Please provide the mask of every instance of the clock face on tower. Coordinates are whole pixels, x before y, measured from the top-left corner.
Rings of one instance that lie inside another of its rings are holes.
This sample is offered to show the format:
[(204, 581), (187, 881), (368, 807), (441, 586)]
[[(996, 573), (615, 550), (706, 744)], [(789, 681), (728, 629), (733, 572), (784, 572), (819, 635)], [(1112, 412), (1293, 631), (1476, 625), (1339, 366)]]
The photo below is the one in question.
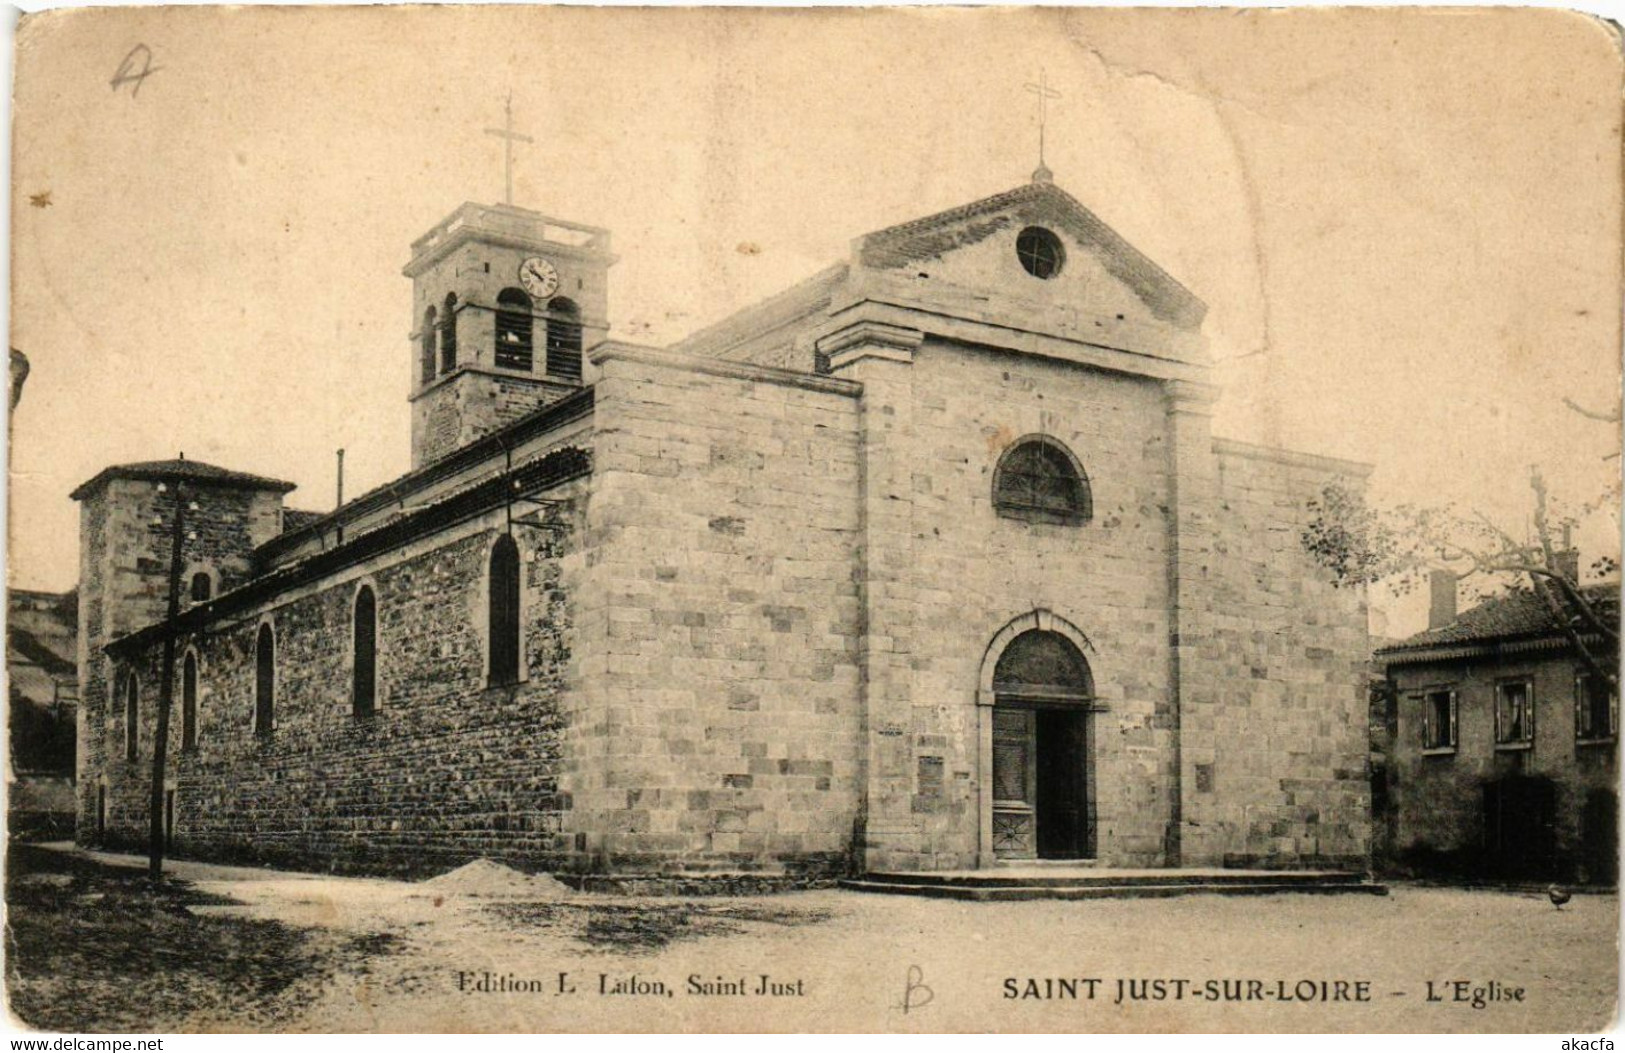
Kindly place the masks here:
[(521, 264), (519, 270), (519, 278), (522, 286), (533, 297), (543, 299), (550, 297), (559, 287), (559, 278), (555, 266), (547, 259), (537, 256), (526, 258)]

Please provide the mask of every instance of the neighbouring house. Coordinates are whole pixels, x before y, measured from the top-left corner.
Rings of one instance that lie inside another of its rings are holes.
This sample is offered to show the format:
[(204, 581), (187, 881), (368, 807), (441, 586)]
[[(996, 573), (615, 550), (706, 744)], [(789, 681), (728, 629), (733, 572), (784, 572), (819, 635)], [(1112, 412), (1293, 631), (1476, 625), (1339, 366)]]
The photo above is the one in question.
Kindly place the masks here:
[[(1394, 708), (1386, 800), (1374, 821), (1387, 825), (1392, 847), (1384, 865), (1415, 874), (1484, 879), (1555, 879), (1610, 884), (1617, 880), (1618, 695), (1583, 659), (1539, 595), (1519, 589), (1456, 614), (1456, 578), (1441, 571), (1432, 577), (1430, 629), (1376, 651), (1376, 660), (1385, 669)], [(1583, 586), (1583, 593), (1614, 627), (1618, 627), (1618, 582)], [(1601, 645), (1600, 637), (1586, 636), (1587, 648)]]
[(13, 836), (71, 836), (74, 828), (75, 804), (74, 779), (78, 693), (76, 592), (56, 593), (11, 588), (8, 592), (7, 632), (8, 726), (10, 749), (8, 776), (8, 828)]
[[(290, 483), (181, 459), (111, 466), (82, 485), (80, 839), (90, 844), (137, 843), (148, 831), (158, 686), (166, 637), (178, 646), (162, 817), (176, 853), (372, 870), (421, 870), (487, 855), (529, 866), (611, 875), (747, 872), (790, 881), (878, 869), (990, 867), (1013, 859), (1093, 859), (1112, 866), (1367, 866), (1367, 611), (1363, 590), (1337, 588), (1298, 545), (1311, 498), (1333, 483), (1362, 487), (1368, 466), (1213, 437), (1205, 303), (1040, 172), (1013, 190), (858, 237), (847, 259), (666, 349), (609, 340), (609, 232), (512, 206), (464, 204), (413, 243), (410, 255), (412, 471), (317, 518), (283, 509)], [(184, 513), (181, 614), (166, 621), (172, 532)]]

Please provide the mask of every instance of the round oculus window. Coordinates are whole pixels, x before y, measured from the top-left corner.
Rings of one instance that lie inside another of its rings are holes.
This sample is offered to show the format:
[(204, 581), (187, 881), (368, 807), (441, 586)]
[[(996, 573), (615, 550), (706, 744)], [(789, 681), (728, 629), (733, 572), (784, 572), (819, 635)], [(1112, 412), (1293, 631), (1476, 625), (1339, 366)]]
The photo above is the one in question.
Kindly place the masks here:
[(1059, 239), (1049, 230), (1039, 227), (1026, 227), (1018, 236), (1016, 244), (1017, 256), (1023, 267), (1028, 273), (1040, 279), (1050, 279), (1059, 273), (1064, 262), (1064, 250)]

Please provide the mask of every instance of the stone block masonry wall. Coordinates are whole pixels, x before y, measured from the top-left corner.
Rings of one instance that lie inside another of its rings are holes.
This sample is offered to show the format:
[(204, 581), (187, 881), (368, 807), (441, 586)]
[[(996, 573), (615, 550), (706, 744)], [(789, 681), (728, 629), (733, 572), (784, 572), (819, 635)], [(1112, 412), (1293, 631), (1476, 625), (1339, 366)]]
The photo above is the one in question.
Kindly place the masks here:
[[(571, 605), (562, 567), (571, 546), (569, 525), (514, 527), (521, 554), (526, 680), (513, 687), (487, 687), (485, 630), (487, 561), (506, 517), (497, 513), (345, 573), (312, 591), (289, 597), (184, 644), (198, 653), (200, 694), (196, 750), (180, 750), (180, 691), (176, 691), (169, 775), (177, 795), (174, 846), (177, 854), (349, 869), (425, 871), (484, 856), (551, 868), (568, 866), (576, 844), (564, 827), (570, 801), (557, 784), (562, 727), (558, 702), (571, 657)], [(135, 665), (143, 685), (140, 748), (134, 765), (124, 759), (122, 711), (101, 716), (90, 732), (103, 745), (96, 755), (109, 784), (109, 843), (135, 843), (145, 838), (159, 654), (156, 646)], [(377, 597), (378, 685), (376, 714), (365, 721), (352, 715), (353, 602), (362, 584), (371, 584)], [(260, 737), (253, 731), (256, 633), (265, 621), (276, 633), (275, 731)]]
[(1182, 712), (1184, 783), (1184, 863), (1191, 865), (1366, 867), (1369, 853), (1369, 803), (1366, 681), (1369, 657), (1364, 590), (1335, 587), (1302, 549), (1300, 536), (1309, 516), (1307, 503), (1332, 481), (1362, 487), (1364, 469), (1357, 465), (1218, 441), (1218, 479), (1211, 558), (1201, 587), (1206, 599), (1203, 616), (1189, 629), (1190, 656), (1181, 673), (1202, 685), (1201, 701)]
[(499, 430), (532, 413), (579, 390), (579, 384), (502, 373), (476, 368), (464, 368), (414, 397), (412, 413), (414, 468), (433, 462), (486, 435)]
[[(79, 627), (80, 726), (78, 744), (80, 831), (94, 830), (96, 778), (112, 756), (123, 758), (122, 739), (109, 749), (101, 734), (88, 733), (123, 715), (110, 701), (114, 668), (102, 649), (111, 640), (163, 618), (166, 611), (176, 493), (173, 482), (160, 494), (154, 481), (112, 478), (101, 491), (87, 495), (81, 505), (81, 545)], [(278, 533), (281, 525), (281, 494), (188, 482), (188, 499), (199, 507), (188, 512), (188, 537), (182, 547), (182, 567), (212, 569), (217, 590), (238, 585), (251, 575), (253, 547)], [(155, 680), (142, 678), (149, 697)]]
[[(1151, 381), (926, 339), (907, 363), (871, 360), (854, 367), (877, 426), (895, 430), (888, 486), (869, 492), (870, 501), (902, 522), (886, 534), (872, 536), (866, 573), (880, 584), (869, 615), (894, 682), (870, 715), (876, 748), (870, 787), (869, 868), (968, 868), (993, 861), (978, 820), (992, 776), (978, 746), (991, 710), (976, 703), (987, 648), (1003, 627), (1038, 610), (1050, 611), (1081, 631), (1102, 711), (1091, 715), (1099, 859), (1114, 866), (1160, 865), (1171, 797), (1166, 558), (1167, 459), (1160, 385)], [(1059, 440), (1081, 461), (1093, 492), (1094, 518), (1080, 526), (1038, 523), (1001, 517), (993, 508), (993, 475), (1000, 456), (1012, 442), (1035, 433)], [(887, 395), (877, 382), (892, 375)]]
[(103, 730), (109, 719), (110, 663), (106, 662), (92, 639), (102, 637), (107, 602), (106, 587), (108, 573), (106, 551), (109, 507), (104, 500), (94, 499), (80, 505), (81, 532), (77, 640), (77, 658), (79, 702), (76, 720), (75, 782), (78, 806), (77, 835), (81, 841), (94, 834), (96, 819), (96, 776), (106, 768), (109, 744)]
[(859, 801), (858, 610), (853, 571), (858, 512), (854, 388), (846, 383), (735, 364), (606, 345), (593, 355), (603, 372), (596, 388), (595, 472), (578, 624), (584, 690), (572, 700), (570, 776), (578, 830), (584, 831), (598, 868), (620, 872), (745, 870), (801, 876), (846, 870)]

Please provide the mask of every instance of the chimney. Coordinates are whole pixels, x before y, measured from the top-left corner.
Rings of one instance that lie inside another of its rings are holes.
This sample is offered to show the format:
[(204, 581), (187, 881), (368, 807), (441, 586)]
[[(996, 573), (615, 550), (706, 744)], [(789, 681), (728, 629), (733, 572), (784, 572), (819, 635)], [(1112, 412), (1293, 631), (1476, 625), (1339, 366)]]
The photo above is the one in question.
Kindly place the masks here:
[(1577, 584), (1580, 576), (1579, 552), (1572, 542), (1572, 527), (1565, 523), (1562, 534), (1562, 548), (1553, 553), (1554, 568), (1568, 580)]
[(1449, 570), (1432, 570), (1429, 577), (1430, 593), (1430, 601), (1428, 629), (1437, 629), (1454, 622), (1457, 616), (1457, 576)]

